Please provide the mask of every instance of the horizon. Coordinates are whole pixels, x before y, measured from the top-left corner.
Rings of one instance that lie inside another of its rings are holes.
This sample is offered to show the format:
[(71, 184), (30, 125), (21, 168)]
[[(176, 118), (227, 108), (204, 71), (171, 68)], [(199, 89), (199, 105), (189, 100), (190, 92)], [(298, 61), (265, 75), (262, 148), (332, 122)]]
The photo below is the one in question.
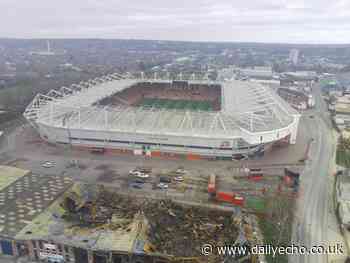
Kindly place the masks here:
[(34, 0), (29, 2), (15, 3), (10, 0), (1, 0), (0, 5), (3, 14), (1, 20), (6, 27), (0, 28), (0, 38), (31, 39), (133, 39), (202, 42), (228, 42), (308, 44), (350, 44), (350, 2), (345, 0), (336, 0), (331, 2), (324, 0), (296, 0), (292, 2), (284, 0), (250, 0), (232, 3), (228, 0), (197, 0), (189, 2), (182, 1), (178, 2), (152, 0), (145, 2), (138, 0), (131, 0), (126, 3), (121, 1), (107, 0), (102, 2), (94, 0), (83, 1), (77, 0), (72, 2), (65, 0), (53, 3), (42, 0)]
[(222, 40), (218, 41), (210, 40), (190, 40), (156, 39), (129, 38), (113, 38), (85, 37), (87, 38), (80, 37), (75, 38), (69, 37), (70, 38), (58, 37), (45, 38), (39, 37), (34, 37), (30, 38), (22, 37), (4, 37), (0, 36), (0, 40), (7, 40), (30, 41), (39, 41), (72, 40), (72, 41), (77, 40), (84, 40), (88, 41), (90, 40), (113, 41), (141, 41), (164, 42), (175, 42), (192, 43), (215, 44), (246, 44), (269, 45), (282, 45), (305, 46), (350, 46), (350, 42), (338, 43), (312, 43), (282, 42), (269, 42), (257, 41), (253, 42), (247, 41), (238, 41)]

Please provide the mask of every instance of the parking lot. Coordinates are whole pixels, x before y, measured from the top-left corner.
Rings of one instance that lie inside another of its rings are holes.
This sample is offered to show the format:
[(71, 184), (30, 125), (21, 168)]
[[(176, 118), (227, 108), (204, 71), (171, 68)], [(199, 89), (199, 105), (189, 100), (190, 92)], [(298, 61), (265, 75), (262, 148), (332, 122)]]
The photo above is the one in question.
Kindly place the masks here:
[[(218, 174), (222, 178), (232, 179), (234, 174), (243, 167), (253, 165), (257, 166), (272, 165), (283, 167), (287, 164), (297, 164), (299, 159), (304, 155), (306, 146), (307, 134), (301, 126), (298, 144), (275, 149), (260, 159), (239, 162), (235, 161), (210, 161), (200, 160), (196, 161), (180, 160), (172, 160), (156, 158), (150, 159), (144, 156), (118, 155), (106, 155), (73, 149), (69, 146), (62, 147), (48, 144), (42, 141), (32, 127), (21, 124), (14, 129), (7, 131), (0, 143), (0, 163), (30, 170), (36, 174), (66, 176), (78, 181), (90, 183), (99, 183), (114, 187), (122, 191), (127, 191), (131, 193), (152, 193), (156, 195), (166, 195), (194, 197), (198, 199), (207, 198), (206, 191), (208, 176), (213, 173)], [(129, 171), (138, 167), (151, 167), (148, 178), (143, 178), (136, 176), (130, 176)], [(174, 172), (181, 167), (187, 171), (183, 175), (183, 180), (176, 181)], [(170, 183), (161, 181), (160, 177), (168, 177), (172, 178)], [(159, 182), (166, 185), (160, 186)]]

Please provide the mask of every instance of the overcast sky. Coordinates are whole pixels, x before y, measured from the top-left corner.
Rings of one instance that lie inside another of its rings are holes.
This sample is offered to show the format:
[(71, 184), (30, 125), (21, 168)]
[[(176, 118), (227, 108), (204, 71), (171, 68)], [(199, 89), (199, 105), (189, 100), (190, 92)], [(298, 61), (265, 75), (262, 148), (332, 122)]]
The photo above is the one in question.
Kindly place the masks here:
[(214, 0), (50, 0), (0, 0), (0, 37), (33, 38), (111, 38), (214, 41), (277, 42), (302, 43), (350, 43), (350, 0)]

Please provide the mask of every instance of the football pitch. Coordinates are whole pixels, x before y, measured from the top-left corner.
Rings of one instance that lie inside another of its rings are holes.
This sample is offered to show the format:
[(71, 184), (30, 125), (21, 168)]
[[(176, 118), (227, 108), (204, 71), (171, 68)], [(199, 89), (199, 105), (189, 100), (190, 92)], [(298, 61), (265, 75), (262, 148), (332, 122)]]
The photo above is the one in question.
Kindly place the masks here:
[(208, 101), (202, 101), (180, 100), (162, 99), (152, 98), (145, 98), (140, 102), (138, 106), (146, 107), (150, 107), (166, 109), (172, 109), (185, 110), (198, 111), (196, 110), (205, 111), (213, 111), (212, 106), (210, 102)]

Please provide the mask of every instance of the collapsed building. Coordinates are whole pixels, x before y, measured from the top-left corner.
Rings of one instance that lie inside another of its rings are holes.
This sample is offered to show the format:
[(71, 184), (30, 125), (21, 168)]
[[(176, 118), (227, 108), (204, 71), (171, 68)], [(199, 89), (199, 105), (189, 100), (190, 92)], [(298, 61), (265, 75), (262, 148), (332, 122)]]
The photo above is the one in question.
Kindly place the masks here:
[[(211, 243), (216, 245), (241, 244), (247, 244), (247, 224), (240, 213), (235, 213), (232, 207), (223, 208), (220, 210), (207, 207), (195, 207), (168, 200), (153, 200), (128, 196), (123, 196), (103, 187), (74, 184), (71, 188), (49, 206), (47, 210), (38, 216), (18, 233), (15, 238), (25, 245), (30, 258), (36, 260), (47, 260), (51, 262), (99, 263), (150, 262), (162, 263), (173, 262), (222, 262), (223, 258), (214, 255), (210, 257), (204, 257), (201, 252), (201, 248), (204, 244)], [(250, 256), (245, 255), (240, 262), (251, 262)]]

